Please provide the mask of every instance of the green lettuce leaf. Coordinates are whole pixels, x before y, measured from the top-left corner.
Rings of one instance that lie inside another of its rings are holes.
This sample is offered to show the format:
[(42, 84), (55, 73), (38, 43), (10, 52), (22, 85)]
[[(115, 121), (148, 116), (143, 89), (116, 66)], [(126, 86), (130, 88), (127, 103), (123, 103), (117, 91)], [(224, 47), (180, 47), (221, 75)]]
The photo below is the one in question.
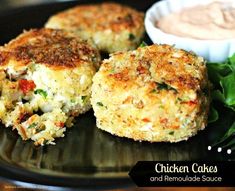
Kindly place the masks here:
[(217, 121), (219, 117), (218, 111), (212, 106), (210, 108), (208, 120), (208, 123), (211, 123)]
[(222, 87), (224, 99), (223, 101), (225, 105), (229, 107), (235, 111), (235, 72), (232, 72), (231, 74), (223, 78), (222, 79), (220, 82), (221, 87)]
[[(213, 88), (211, 94), (212, 102), (209, 114), (209, 117), (208, 122), (212, 123), (213, 122), (217, 121), (219, 117), (219, 115), (217, 111), (213, 106), (213, 104), (217, 102), (221, 102), (225, 107), (231, 109), (235, 112), (235, 54), (232, 55), (234, 56), (229, 57), (225, 62), (213, 63), (208, 62), (207, 65), (209, 79), (213, 84)], [(235, 119), (232, 125), (231, 125), (227, 131), (218, 141), (213, 144), (213, 146), (219, 145), (219, 144), (223, 147), (230, 147), (235, 148)]]

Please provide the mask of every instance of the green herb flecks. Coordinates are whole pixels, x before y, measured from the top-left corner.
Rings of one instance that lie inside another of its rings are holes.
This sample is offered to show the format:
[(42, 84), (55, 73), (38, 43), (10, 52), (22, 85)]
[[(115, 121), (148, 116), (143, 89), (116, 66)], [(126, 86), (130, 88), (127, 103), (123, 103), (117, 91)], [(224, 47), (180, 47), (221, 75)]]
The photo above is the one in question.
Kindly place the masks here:
[(135, 37), (136, 38), (134, 34), (130, 33), (129, 34), (129, 40), (133, 41), (134, 39), (135, 41)]
[(164, 90), (171, 90), (175, 92), (176, 93), (178, 93), (178, 91), (174, 88), (167, 84), (163, 82), (164, 83), (156, 83), (157, 87), (156, 85), (156, 88), (151, 90), (150, 93), (159, 93), (159, 91)]
[(153, 89), (149, 92), (152, 93), (157, 93), (159, 92), (155, 89)]
[(32, 71), (32, 72), (36, 70), (36, 63), (34, 59), (32, 59), (30, 64), (28, 66), (28, 70)]
[(97, 102), (96, 104), (99, 106), (103, 107), (104, 106), (102, 102)]
[(160, 90), (172, 90), (176, 92), (177, 94), (177, 90), (171, 86), (163, 82), (164, 83), (156, 83), (157, 85), (157, 89)]
[(46, 98), (48, 94), (47, 93), (47, 92), (41, 89), (38, 89), (33, 92), (36, 94), (38, 94), (44, 97), (45, 98)]
[(87, 99), (87, 96), (81, 96), (81, 99), (83, 103), (85, 103)]
[(109, 107), (105, 106), (102, 102), (100, 102), (95, 103), (99, 106), (104, 108), (107, 109)]
[(149, 45), (145, 42), (143, 41), (142, 41), (142, 43), (138, 46), (140, 47), (144, 47)]
[(35, 123), (33, 123), (29, 125), (28, 128), (28, 129), (36, 127), (38, 125)]
[(182, 102), (183, 100), (183, 99), (178, 97), (177, 100), (178, 102)]
[(38, 125), (35, 129), (36, 131), (34, 132), (38, 133), (46, 129), (45, 125), (43, 124)]
[(174, 135), (174, 131), (170, 131), (172, 132), (169, 132), (169, 135)]
[(115, 68), (114, 67), (110, 70), (108, 71), (112, 74), (116, 73), (115, 72)]

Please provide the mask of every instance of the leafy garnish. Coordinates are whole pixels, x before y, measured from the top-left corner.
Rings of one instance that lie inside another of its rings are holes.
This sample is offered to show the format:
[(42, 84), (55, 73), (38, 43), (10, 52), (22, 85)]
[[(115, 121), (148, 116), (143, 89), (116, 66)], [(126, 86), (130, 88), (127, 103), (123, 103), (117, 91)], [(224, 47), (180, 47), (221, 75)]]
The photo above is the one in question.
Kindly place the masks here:
[[(220, 138), (220, 140), (213, 144), (215, 145), (212, 146), (215, 146), (224, 142), (229, 138), (230, 138), (230, 137), (235, 135), (235, 121), (229, 128), (223, 136), (224, 137)], [(230, 145), (228, 142), (227, 145)]]
[[(221, 102), (226, 108), (231, 109), (235, 112), (235, 54), (232, 55), (234, 56), (229, 57), (225, 62), (211, 63), (207, 63), (207, 67), (208, 71), (209, 79), (213, 84), (213, 89), (211, 93), (212, 101), (212, 105), (216, 102)], [(235, 119), (233, 123), (224, 135), (218, 141), (213, 144), (213, 146), (220, 144), (224, 147), (235, 145), (234, 137), (235, 135)], [(219, 118), (219, 114), (218, 113), (215, 109), (214, 107), (211, 107), (209, 115), (209, 122), (214, 122)]]
[(212, 106), (211, 105), (208, 119), (208, 123), (211, 123), (217, 121), (219, 117), (219, 115), (216, 109)]
[(223, 78), (220, 82), (221, 85), (224, 98), (224, 101), (225, 105), (229, 107), (235, 111), (235, 72), (232, 72), (232, 73)]
[(33, 92), (36, 94), (38, 94), (44, 97), (45, 99), (47, 96), (47, 92), (41, 89), (38, 89)]

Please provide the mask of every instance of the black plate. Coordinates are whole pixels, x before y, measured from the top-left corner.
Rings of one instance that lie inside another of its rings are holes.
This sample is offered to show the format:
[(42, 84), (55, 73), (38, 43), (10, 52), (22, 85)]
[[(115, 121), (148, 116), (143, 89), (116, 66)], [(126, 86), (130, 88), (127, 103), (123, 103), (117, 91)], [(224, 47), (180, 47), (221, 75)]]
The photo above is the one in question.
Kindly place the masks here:
[[(95, 123), (95, 118), (92, 110), (84, 115), (78, 117), (74, 126), (66, 132), (66, 137), (56, 140), (56, 146), (35, 147), (31, 141), (23, 142), (17, 133), (3, 127), (0, 128), (0, 176), (5, 179), (29, 183), (66, 187), (92, 188), (95, 187), (120, 187), (132, 183), (128, 176), (128, 172), (137, 161), (144, 160), (173, 161), (188, 160), (234, 160), (235, 156), (224, 153), (219, 154), (215, 152), (207, 151), (207, 147), (210, 142), (216, 139), (225, 128), (231, 123), (231, 119), (235, 117), (233, 113), (223, 112), (219, 122), (207, 127), (204, 131), (186, 141), (174, 144), (164, 143), (158, 143), (136, 142), (128, 139), (116, 137), (97, 129)], [(64, 3), (53, 3), (27, 7), (7, 11), (0, 13), (0, 44), (5, 43), (26, 29), (37, 27), (42, 27), (50, 15), (59, 11), (78, 4), (78, 2), (68, 2)], [(153, 0), (137, 1), (125, 1), (120, 2), (144, 11), (154, 2)], [(79, 1), (80, 4), (88, 1)], [(146, 41), (150, 40), (146, 37)]]

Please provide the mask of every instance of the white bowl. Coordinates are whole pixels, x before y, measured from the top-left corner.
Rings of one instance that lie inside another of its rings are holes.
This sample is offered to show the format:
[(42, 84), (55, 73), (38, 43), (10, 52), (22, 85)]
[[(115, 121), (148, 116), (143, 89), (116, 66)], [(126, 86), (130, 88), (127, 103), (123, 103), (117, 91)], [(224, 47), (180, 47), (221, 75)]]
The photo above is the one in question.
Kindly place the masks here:
[(192, 51), (206, 59), (211, 62), (217, 62), (224, 61), (228, 57), (235, 53), (235, 39), (217, 40), (199, 40), (191, 38), (181, 37), (174, 35), (166, 33), (161, 30), (155, 26), (156, 22), (161, 18), (173, 12), (179, 11), (183, 8), (193, 6), (200, 4), (208, 4), (212, 2), (212, 0), (196, 0), (198, 1), (192, 0), (164, 0), (158, 2), (154, 4), (147, 10), (145, 18), (145, 27), (148, 34), (153, 43), (162, 44), (166, 44), (175, 45), (175, 47), (187, 50)]

